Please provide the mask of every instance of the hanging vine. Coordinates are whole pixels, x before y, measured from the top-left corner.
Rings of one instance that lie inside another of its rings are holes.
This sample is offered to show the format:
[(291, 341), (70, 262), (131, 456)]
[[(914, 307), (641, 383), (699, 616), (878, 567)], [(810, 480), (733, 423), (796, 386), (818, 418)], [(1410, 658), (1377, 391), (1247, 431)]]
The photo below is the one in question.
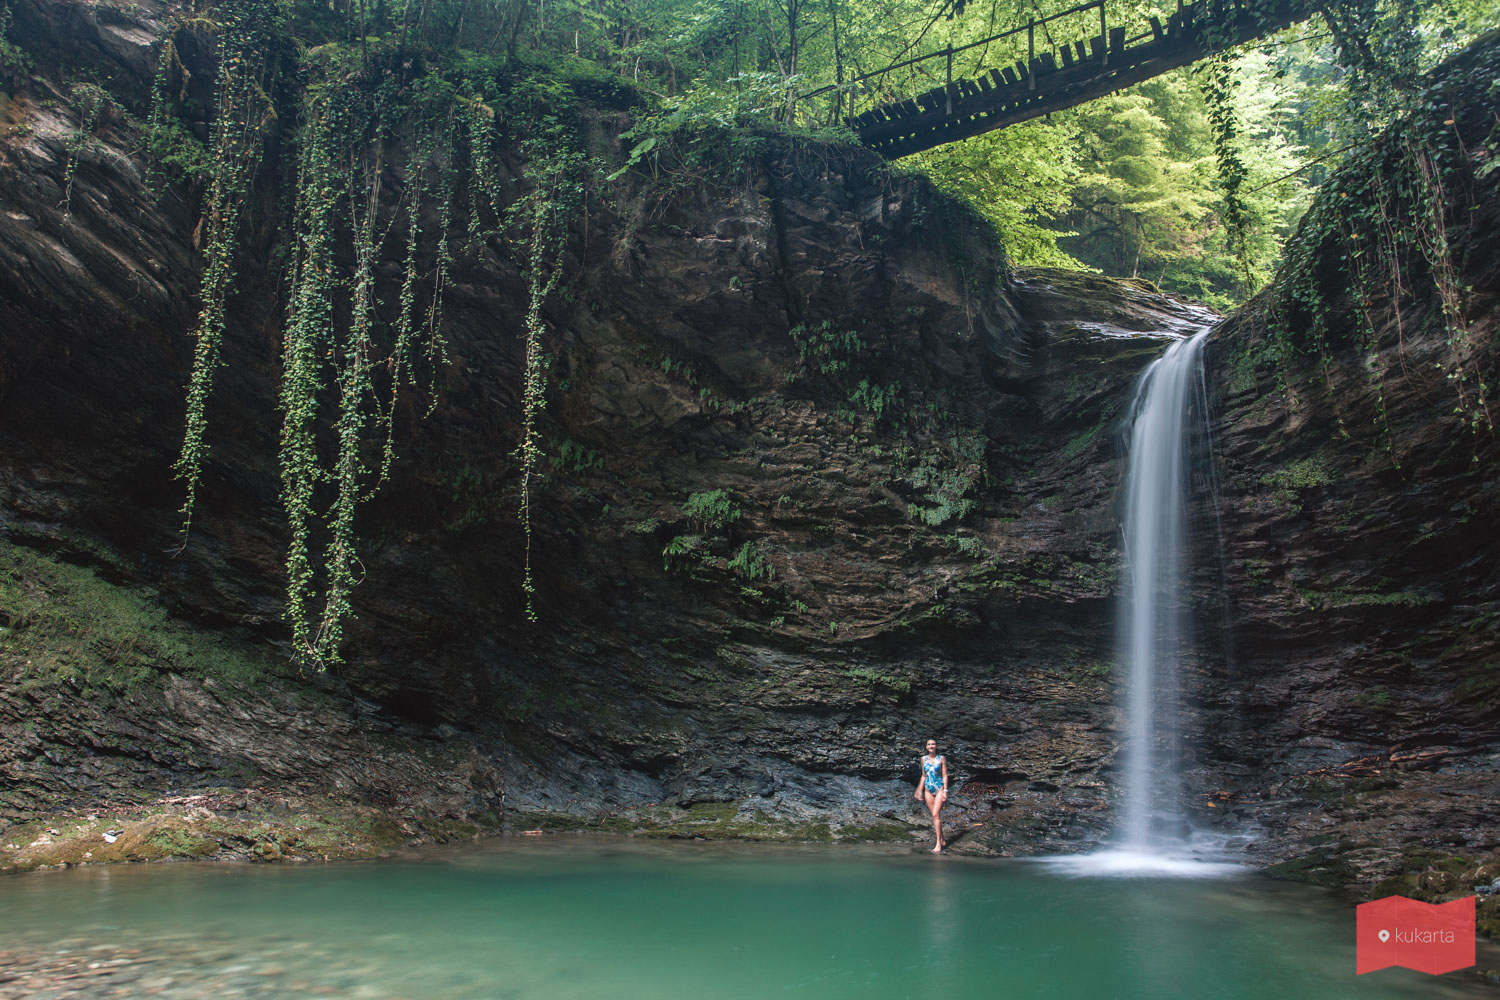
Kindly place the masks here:
[(529, 186), (525, 194), (512, 205), (508, 213), (511, 224), (522, 233), (524, 252), (523, 265), (528, 294), (528, 306), (524, 324), (525, 356), (523, 371), (521, 436), (515, 454), (520, 466), (520, 500), (517, 514), (523, 528), (525, 549), (522, 588), (525, 598), (525, 618), (537, 621), (531, 560), (533, 533), (532, 516), (532, 484), (542, 452), (538, 419), (545, 405), (546, 354), (542, 341), (547, 327), (541, 309), (560, 281), (569, 220), (584, 201), (586, 156), (572, 145), (569, 133), (554, 116), (545, 117), (521, 146), (528, 162), (523, 178)]
[[(282, 397), (282, 498), (289, 526), (287, 615), (300, 656), (319, 667), (339, 661), (345, 622), (354, 615), (350, 595), (363, 577), (355, 529), (357, 508), (388, 478), (394, 455), (394, 422), (402, 387), (416, 382), (422, 336), (430, 379), (447, 359), (441, 328), (442, 298), (454, 257), (451, 240), (455, 163), (462, 152), (451, 93), (441, 84), (428, 88), (408, 105), (394, 105), (379, 88), (326, 87), (308, 100), (299, 174), (295, 231), (299, 238), (284, 338)], [(404, 266), (392, 329), (379, 322), (377, 263), (392, 234), (406, 243), (397, 249)], [(390, 145), (398, 136), (408, 141), (401, 206), (387, 213), (382, 206)], [(431, 196), (437, 199), (430, 285), (421, 317), (423, 213)], [(337, 389), (329, 465), (320, 463), (318, 396), (327, 388)], [(326, 540), (320, 560), (313, 560), (313, 539), (320, 529)], [(320, 483), (330, 496), (326, 509), (319, 512)], [(353, 265), (340, 265), (340, 249), (346, 246)], [(378, 432), (378, 447), (371, 450), (370, 431)]]
[[(1451, 103), (1452, 97), (1476, 86), (1481, 93), (1493, 75), (1493, 67), (1458, 65), (1437, 79), (1418, 76), (1421, 43), (1416, 5), (1386, 4), (1371, 0), (1340, 0), (1323, 11), (1345, 68), (1346, 142), (1356, 149), (1319, 193), (1285, 252), (1285, 263), (1270, 305), (1270, 345), (1284, 377), (1296, 352), (1317, 356), (1324, 384), (1331, 391), (1330, 300), (1348, 296), (1354, 316), (1351, 344), (1360, 351), (1371, 380), (1385, 449), (1395, 467), (1401, 466), (1386, 408), (1386, 370), (1374, 316), (1375, 302), (1387, 302), (1395, 322), (1397, 363), (1405, 365), (1404, 303), (1424, 292), (1431, 297), (1447, 355), (1436, 364), (1455, 391), (1454, 412), (1461, 426), (1475, 433), (1494, 433), (1487, 381), (1468, 325), (1466, 294), (1453, 226), (1465, 224), (1473, 201), (1474, 167), (1457, 132), (1462, 110)], [(1371, 142), (1360, 130), (1379, 125), (1385, 134)]]
[[(356, 511), (388, 477), (395, 454), (394, 423), (402, 388), (416, 383), (425, 367), (430, 391), (447, 355), (442, 329), (443, 298), (453, 263), (455, 167), (486, 130), (459, 114), (454, 87), (432, 74), (409, 82), (393, 70), (401, 55), (388, 51), (372, 60), (366, 45), (326, 46), (305, 55), (301, 72), (306, 83), (293, 97), (300, 105), (285, 314), (282, 323), (279, 452), (281, 499), (288, 525), (286, 616), (297, 657), (317, 669), (339, 661), (345, 623), (353, 614), (351, 594), (363, 577), (356, 532)], [(221, 357), (237, 238), (268, 130), (277, 117), (271, 93), (281, 28), (274, 0), (240, 0), (170, 29), (163, 42), (147, 139), (157, 167), (181, 167), (172, 176), (202, 185), (203, 212), (195, 240), (205, 254), (194, 360), (187, 393), (187, 430), (176, 470), (187, 482), (183, 531), (189, 526), (205, 457), (206, 406)], [(176, 50), (180, 32), (191, 30), (215, 38), (217, 62), (213, 127), (201, 169), (194, 169), (191, 132), (178, 121), (176, 107), (188, 100), (189, 72)], [(381, 301), (378, 262), (394, 257), (404, 271), (393, 304)], [(397, 206), (385, 205), (386, 178), (394, 150), (404, 171)]]
[(337, 175), (334, 160), (342, 109), (336, 99), (310, 105), (303, 131), (294, 221), (297, 244), (283, 343), (280, 403), (284, 419), (280, 437), (281, 499), (289, 527), (286, 616), (291, 625), (294, 647), (318, 665), (330, 659), (321, 627), (314, 633), (307, 605), (316, 598), (310, 536), (316, 487), (322, 475), (316, 441), (319, 390), (322, 386), (321, 358), (333, 354), (334, 328), (333, 301), (339, 285), (335, 269), (337, 202), (345, 187)]
[(64, 216), (71, 214), (72, 191), (81, 154), (92, 144), (94, 135), (104, 110), (115, 104), (114, 100), (102, 87), (92, 83), (83, 83), (73, 86), (73, 92), (79, 103), (79, 125), (69, 136), (65, 144), (68, 157), (64, 172), (64, 190), (61, 206)]
[(1228, 250), (1238, 264), (1242, 298), (1253, 291), (1248, 235), (1249, 213), (1242, 190), (1250, 171), (1244, 160), (1240, 142), (1241, 124), (1234, 100), (1238, 85), (1233, 52), (1221, 50), (1213, 53), (1205, 63), (1205, 69), (1200, 85), (1205, 101), (1215, 153), (1222, 195), (1221, 216), (1225, 224)]
[[(186, 535), (191, 523), (206, 453), (207, 403), (220, 359), (226, 320), (226, 302), (235, 277), (234, 254), (245, 202), (259, 165), (265, 136), (277, 114), (267, 91), (275, 66), (277, 10), (275, 0), (246, 0), (225, 9), (218, 20), (199, 18), (195, 26), (217, 33), (215, 107), (207, 169), (209, 180), (194, 241), (203, 253), (199, 317), (193, 332), (195, 350), (187, 392), (184, 439), (174, 471), (186, 483), (182, 531)], [(158, 84), (153, 93), (151, 136), (159, 136), (167, 126), (166, 69), (176, 57), (175, 35), (176, 27), (169, 31), (159, 54)]]

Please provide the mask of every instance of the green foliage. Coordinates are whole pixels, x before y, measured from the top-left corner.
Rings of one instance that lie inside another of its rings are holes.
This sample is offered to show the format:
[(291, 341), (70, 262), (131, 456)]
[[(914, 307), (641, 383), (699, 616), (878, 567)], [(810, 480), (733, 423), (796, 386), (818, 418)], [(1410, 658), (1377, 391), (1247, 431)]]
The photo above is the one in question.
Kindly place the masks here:
[(566, 469), (580, 475), (603, 467), (603, 459), (596, 450), (571, 439), (565, 439), (558, 447), (557, 452), (549, 457), (548, 462), (554, 470)]
[(170, 673), (254, 684), (282, 672), (272, 663), (172, 621), (154, 600), (155, 595), (108, 583), (92, 571), (41, 555), (0, 539), (0, 652), (25, 664), (25, 675), (40, 683), (70, 682), (85, 688), (123, 693), (141, 685), (160, 685)]
[(210, 181), (213, 176), (213, 160), (210, 152), (192, 133), (184, 122), (174, 117), (154, 124), (147, 134), (147, 149), (153, 164), (159, 168), (165, 168), (169, 175), (196, 184)]
[(1290, 489), (1301, 489), (1328, 485), (1334, 481), (1333, 475), (1321, 459), (1313, 457), (1292, 461), (1282, 468), (1267, 474), (1261, 478), (1264, 483)]
[(34, 62), (27, 52), (7, 37), (13, 18), (8, 0), (0, 0), (0, 80), (6, 80), (15, 85), (22, 84), (29, 79), (35, 67)]
[(454, 506), (455, 513), (446, 524), (447, 529), (454, 532), (460, 532), (473, 525), (481, 523), (486, 520), (489, 495), (485, 487), (483, 473), (467, 464), (454, 472), (441, 475), (439, 481), (450, 493), (450, 499)]
[(973, 476), (964, 471), (941, 467), (924, 461), (909, 471), (905, 478), (908, 484), (921, 492), (923, 503), (908, 503), (907, 513), (910, 518), (931, 527), (941, 526), (953, 520), (961, 520), (974, 510), (975, 502), (966, 495), (976, 486)]
[(64, 172), (63, 212), (66, 216), (71, 210), (72, 189), (81, 153), (94, 144), (94, 134), (104, 112), (110, 108), (119, 108), (112, 96), (99, 85), (91, 83), (77, 83), (72, 88), (72, 96), (78, 103), (79, 126), (71, 132), (66, 141), (67, 161)]
[(1227, 232), (1229, 249), (1240, 268), (1247, 288), (1250, 281), (1250, 265), (1245, 231), (1249, 225), (1248, 210), (1242, 193), (1250, 172), (1244, 159), (1240, 141), (1241, 125), (1233, 100), (1238, 82), (1229, 53), (1217, 52), (1204, 65), (1203, 88), (1212, 134), (1222, 193), (1222, 216)]
[(719, 531), (740, 518), (742, 513), (728, 492), (722, 488), (709, 491), (692, 493), (682, 507), (682, 514), (705, 531)]
[(895, 384), (884, 385), (873, 384), (867, 379), (861, 379), (857, 386), (849, 391), (848, 402), (859, 410), (870, 414), (877, 422), (888, 419), (894, 414), (899, 406), (900, 388)]
[(1100, 434), (1108, 424), (1109, 416), (1105, 415), (1092, 426), (1081, 431), (1062, 446), (1059, 452), (1060, 457), (1067, 459), (1072, 459), (1088, 450), (1098, 439)]
[(909, 679), (864, 667), (852, 667), (845, 670), (845, 676), (868, 687), (883, 688), (900, 695), (909, 694), (913, 686)]
[(1357, 607), (1418, 607), (1430, 604), (1439, 598), (1427, 592), (1409, 591), (1376, 592), (1341, 590), (1319, 591), (1300, 589), (1296, 593), (1314, 610), (1328, 610)]
[(848, 371), (852, 360), (864, 350), (865, 344), (860, 334), (854, 331), (839, 330), (831, 320), (824, 320), (813, 326), (798, 324), (789, 330), (789, 334), (797, 346), (805, 371), (825, 375), (835, 375)]
[(985, 556), (985, 550), (982, 542), (974, 536), (962, 536), (954, 534), (944, 535), (944, 541), (956, 552), (965, 557), (977, 559)]
[(1059, 115), (1052, 122), (1033, 121), (977, 136), (960, 144), (942, 146), (916, 155), (911, 161), (934, 181), (939, 189), (974, 206), (995, 227), (1010, 259), (1018, 265), (1080, 268), (1084, 265), (1058, 247), (1059, 238), (1077, 235), (1063, 224), (1050, 225), (1075, 205), (1074, 193), (1084, 169), (1076, 150), (1081, 137), (1077, 116)]
[(764, 141), (755, 131), (773, 126), (777, 112), (783, 108), (796, 85), (770, 73), (742, 73), (720, 84), (711, 80), (698, 80), (685, 92), (664, 101), (661, 110), (643, 116), (619, 137), (631, 146), (626, 162), (606, 179), (613, 182), (634, 168), (646, 168), (659, 180), (665, 172), (676, 185), (705, 180), (720, 181), (733, 177), (764, 149)]
[[(291, 201), (293, 235), (282, 341), (281, 436), (282, 501), (289, 522), (287, 614), (298, 655), (316, 666), (338, 661), (344, 623), (352, 613), (350, 595), (363, 573), (356, 547), (355, 510), (387, 476), (394, 453), (393, 419), (401, 387), (414, 384), (420, 367), (432, 372), (447, 358), (439, 320), (451, 259), (455, 163), (467, 158), (474, 191), (494, 188), (486, 174), (490, 124), (472, 99), (440, 78), (423, 75), (397, 96), (403, 80), (370, 66), (370, 45), (332, 41), (302, 50), (301, 89), (281, 88), (298, 47), (288, 28), (308, 28), (293, 15), (306, 12), (265, 0), (222, 0), (203, 16), (169, 26), (162, 45), (147, 143), (161, 169), (203, 185), (203, 218), (199, 228), (204, 261), (195, 361), (188, 391), (187, 426), (177, 469), (186, 482), (185, 525), (190, 522), (206, 453), (207, 404), (221, 353), (241, 215), (256, 178), (265, 140), (296, 104), (296, 191)], [(185, 130), (178, 101), (187, 91), (188, 72), (176, 50), (186, 37), (214, 40), (218, 61), (210, 142), (205, 152)], [(383, 322), (376, 268), (383, 243), (404, 237), (405, 266), (393, 322)], [(388, 161), (398, 142), (405, 144), (403, 185), (395, 208), (384, 201)], [(435, 201), (436, 233), (423, 232), (422, 209)], [(378, 465), (369, 462), (372, 431), (383, 438)], [(399, 57), (394, 39), (375, 46), (377, 57)], [(483, 203), (471, 205), (470, 235), (477, 235)]]
[(1282, 468), (1266, 474), (1261, 479), (1262, 483), (1276, 488), (1272, 495), (1275, 502), (1286, 508), (1291, 515), (1301, 512), (1303, 491), (1331, 484), (1335, 479), (1323, 461), (1315, 456), (1293, 461)]
[(1080, 663), (1073, 666), (1068, 673), (1078, 680), (1089, 680), (1098, 681), (1107, 679), (1112, 671), (1111, 664), (1103, 661), (1094, 661), (1087, 663)]
[(729, 561), (727, 568), (738, 576), (749, 580), (774, 579), (776, 574), (774, 567), (754, 542), (746, 541)]
[(688, 571), (704, 562), (708, 557), (707, 544), (701, 535), (679, 535), (670, 539), (662, 550), (663, 564), (664, 570)]

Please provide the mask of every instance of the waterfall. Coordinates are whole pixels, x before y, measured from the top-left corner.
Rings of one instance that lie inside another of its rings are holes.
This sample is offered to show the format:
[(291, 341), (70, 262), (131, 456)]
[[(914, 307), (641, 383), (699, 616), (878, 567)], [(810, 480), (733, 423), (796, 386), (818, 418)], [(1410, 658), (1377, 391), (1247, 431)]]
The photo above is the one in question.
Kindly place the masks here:
[(1188, 569), (1187, 532), (1190, 442), (1195, 435), (1190, 420), (1206, 420), (1201, 356), (1207, 329), (1173, 344), (1141, 377), (1132, 406), (1124, 503), (1124, 589), (1121, 614), (1121, 650), (1127, 685), (1123, 808), (1117, 836), (1124, 851), (1159, 854), (1182, 846), (1181, 782), (1177, 722), (1179, 712), (1178, 657), (1185, 637), (1185, 577)]
[(1119, 623), (1120, 658), (1125, 670), (1125, 731), (1121, 758), (1123, 779), (1119, 817), (1112, 845), (1094, 854), (1045, 860), (1073, 874), (1213, 876), (1239, 872), (1241, 866), (1207, 861), (1219, 853), (1193, 835), (1184, 815), (1178, 721), (1182, 709), (1178, 670), (1179, 653), (1192, 640), (1187, 587), (1192, 541), (1190, 527), (1193, 461), (1208, 453), (1207, 393), (1201, 351), (1209, 330), (1207, 326), (1175, 342), (1141, 376), (1129, 414), (1123, 513), (1124, 568)]

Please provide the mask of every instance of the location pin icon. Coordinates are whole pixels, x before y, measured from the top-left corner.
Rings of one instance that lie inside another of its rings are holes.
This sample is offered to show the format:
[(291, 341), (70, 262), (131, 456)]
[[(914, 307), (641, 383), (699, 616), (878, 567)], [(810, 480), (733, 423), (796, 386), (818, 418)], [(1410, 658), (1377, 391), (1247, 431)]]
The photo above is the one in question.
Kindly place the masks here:
[(1390, 937), (1390, 930), (1383, 929), (1378, 932), (1379, 940), (1383, 943), (1388, 942)]

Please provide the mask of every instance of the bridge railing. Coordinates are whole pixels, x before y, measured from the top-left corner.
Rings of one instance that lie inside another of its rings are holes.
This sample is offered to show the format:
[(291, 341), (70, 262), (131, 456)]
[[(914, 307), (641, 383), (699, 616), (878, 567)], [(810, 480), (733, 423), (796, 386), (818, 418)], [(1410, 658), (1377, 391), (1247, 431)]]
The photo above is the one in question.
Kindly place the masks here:
[[(863, 110), (908, 99), (916, 88), (950, 87), (956, 79), (972, 76), (997, 63), (1021, 62), (1020, 39), (1025, 38), (1024, 72), (1019, 74), (1034, 88), (1036, 82), (1030, 72), (1041, 50), (1044, 60), (1064, 59), (1070, 66), (1075, 59), (1095, 61), (1107, 67), (1113, 53), (1162, 31), (1156, 17), (1145, 31), (1127, 38), (1125, 27), (1111, 24), (1104, 0), (1091, 0), (1052, 14), (1028, 20), (1025, 24), (961, 45), (951, 45), (806, 92), (797, 98), (805, 110), (813, 110), (807, 103), (822, 98), (823, 112), (814, 116), (829, 122), (853, 119)], [(1060, 41), (1061, 31), (1054, 35), (1058, 22), (1073, 19), (1075, 32), (1082, 27), (1082, 36)], [(902, 82), (892, 87), (891, 76), (900, 74)], [(1000, 49), (1000, 54), (990, 52), (992, 47)]]
[[(1035, 57), (1037, 33), (1042, 32), (1047, 49), (1052, 47), (1049, 28), (1054, 22), (1095, 11), (1100, 35), (1108, 38), (1108, 23), (1104, 0), (1091, 0), (1044, 17), (1029, 19), (1026, 24), (961, 45), (949, 45), (935, 51), (896, 62), (877, 70), (824, 86), (800, 95), (801, 102), (833, 94), (830, 104), (834, 119), (853, 116), (859, 109), (858, 104), (875, 105), (909, 95), (905, 86), (900, 91), (883, 88), (878, 85), (892, 74), (934, 64), (941, 65), (943, 74), (941, 79), (930, 73), (913, 72), (911, 78), (924, 78), (928, 86), (951, 83), (955, 77), (955, 58), (979, 48), (987, 48), (1010, 39), (1027, 38), (1028, 62)], [(983, 54), (973, 67), (960, 66), (957, 75), (961, 77), (978, 70), (983, 60)]]

